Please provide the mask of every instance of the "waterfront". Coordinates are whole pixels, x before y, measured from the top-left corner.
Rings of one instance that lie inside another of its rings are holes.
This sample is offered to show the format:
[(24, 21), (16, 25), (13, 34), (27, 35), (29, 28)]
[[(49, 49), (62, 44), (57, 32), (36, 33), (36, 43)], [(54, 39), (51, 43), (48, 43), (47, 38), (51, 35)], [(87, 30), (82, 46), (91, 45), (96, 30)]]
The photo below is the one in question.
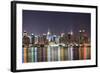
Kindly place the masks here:
[(91, 51), (90, 53), (91, 47), (89, 46), (79, 46), (81, 47), (77, 46), (66, 46), (68, 47), (65, 46), (51, 45), (47, 46), (43, 46), (39, 47), (34, 46), (33, 48), (33, 46), (28, 48), (24, 48), (22, 49), (23, 51), (22, 55), (23, 53), (23, 63), (34, 62), (48, 62), (51, 61), (49, 62), (56, 61), (63, 61), (78, 60), (84, 60), (91, 59)]

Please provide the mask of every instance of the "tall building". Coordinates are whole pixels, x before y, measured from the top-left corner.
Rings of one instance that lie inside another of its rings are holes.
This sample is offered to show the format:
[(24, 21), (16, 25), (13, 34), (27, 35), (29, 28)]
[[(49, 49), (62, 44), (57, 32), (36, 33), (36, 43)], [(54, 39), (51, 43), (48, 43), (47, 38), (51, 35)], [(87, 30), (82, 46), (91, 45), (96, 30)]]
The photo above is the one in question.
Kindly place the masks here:
[(52, 38), (50, 30), (48, 28), (47, 36), (47, 40), (50, 42)]
[(45, 34), (43, 34), (43, 41), (46, 46), (48, 44), (47, 37), (46, 39), (47, 35)]
[(35, 36), (32, 32), (31, 37), (31, 44), (34, 45), (35, 43)]
[(88, 43), (88, 37), (85, 30), (83, 29), (84, 30), (79, 30), (79, 42), (80, 44), (87, 43)]
[(35, 35), (35, 44), (38, 44), (38, 37), (39, 36)]
[(69, 44), (73, 43), (74, 39), (73, 32), (72, 30), (69, 32), (68, 33), (67, 39)]
[(65, 33), (61, 33), (60, 42), (60, 43), (67, 44), (68, 40), (67, 42), (67, 35)]
[(56, 36), (55, 41), (56, 44), (59, 44), (60, 42), (60, 36)]
[(24, 48), (25, 47), (29, 47), (30, 41), (30, 37), (29, 39), (28, 34), (29, 33), (25, 32), (23, 34), (23, 41), (22, 39), (23, 43)]

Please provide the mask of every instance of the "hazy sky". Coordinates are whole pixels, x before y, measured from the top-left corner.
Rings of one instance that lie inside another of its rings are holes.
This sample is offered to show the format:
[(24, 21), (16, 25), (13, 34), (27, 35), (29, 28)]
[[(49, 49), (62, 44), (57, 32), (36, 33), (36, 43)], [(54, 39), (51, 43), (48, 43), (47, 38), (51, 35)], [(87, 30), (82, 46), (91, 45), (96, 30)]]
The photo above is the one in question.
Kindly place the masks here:
[(91, 21), (90, 18), (91, 20), (91, 15), (88, 13), (79, 13), (63, 12), (57, 12), (41, 11), (25, 10), (23, 10), (23, 32), (24, 30), (27, 31), (29, 33), (40, 34), (47, 33), (48, 29), (51, 29), (49, 30), (56, 34), (58, 34), (62, 32), (67, 33), (72, 30), (75, 34), (78, 34), (78, 31), (83, 28), (83, 30), (84, 28), (89, 36), (90, 36), (91, 25)]

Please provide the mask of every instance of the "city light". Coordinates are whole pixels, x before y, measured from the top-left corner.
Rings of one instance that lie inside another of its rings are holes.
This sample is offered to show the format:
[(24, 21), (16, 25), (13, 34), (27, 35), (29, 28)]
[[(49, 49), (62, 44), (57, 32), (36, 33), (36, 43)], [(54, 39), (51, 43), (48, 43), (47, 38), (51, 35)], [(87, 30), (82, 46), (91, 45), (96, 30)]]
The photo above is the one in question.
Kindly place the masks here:
[[(83, 60), (90, 59), (91, 57), (90, 51), (89, 51), (90, 49), (90, 45), (91, 47), (89, 40), (88, 42), (89, 38), (83, 35), (87, 33), (81, 33), (86, 31), (84, 30), (78, 30), (81, 31), (77, 33), (81, 34), (80, 33), (82, 34), (76, 38), (74, 38), (75, 36), (72, 31), (68, 32), (68, 34), (64, 33), (61, 33), (61, 35), (51, 34), (50, 29), (49, 32), (46, 33), (48, 34), (44, 33), (41, 35), (35, 35), (32, 33), (31, 35), (33, 36), (28, 35), (28, 32), (24, 32), (23, 35), (24, 33), (23, 38), (23, 50), (22, 48), (23, 52), (22, 58), (23, 63), (32, 62), (38, 62), (59, 61), (79, 60)], [(75, 41), (76, 40), (78, 41)]]

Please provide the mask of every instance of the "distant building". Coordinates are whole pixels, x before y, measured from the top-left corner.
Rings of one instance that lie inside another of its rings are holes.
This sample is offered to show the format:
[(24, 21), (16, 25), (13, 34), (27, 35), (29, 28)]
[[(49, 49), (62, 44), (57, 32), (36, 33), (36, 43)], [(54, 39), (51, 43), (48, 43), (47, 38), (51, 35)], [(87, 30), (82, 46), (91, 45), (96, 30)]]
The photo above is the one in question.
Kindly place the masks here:
[(67, 35), (65, 33), (61, 33), (60, 40), (59, 38), (59, 43), (67, 44), (68, 40), (67, 42)]
[(79, 42), (80, 44), (87, 43), (88, 43), (88, 37), (85, 30), (83, 29), (84, 30), (79, 30)]
[(53, 36), (49, 29), (48, 28), (47, 37), (48, 42), (52, 42), (53, 40)]
[(56, 36), (55, 39), (55, 43), (58, 44), (59, 44), (60, 40), (60, 36)]
[(48, 42), (48, 41), (46, 37), (48, 36), (45, 34), (43, 34), (43, 40), (44, 44), (46, 44), (47, 46)]
[(34, 44), (38, 44), (39, 41), (37, 40), (39, 40), (37, 35), (35, 35)]
[(67, 38), (68, 44), (70, 44), (74, 42), (74, 40), (73, 31), (69, 31), (71, 32), (68, 32)]
[(32, 32), (31, 37), (31, 44), (34, 45), (35, 43), (35, 36)]
[(23, 41), (22, 39), (23, 43), (23, 47), (29, 47), (30, 41), (30, 37), (29, 39), (28, 34), (29, 33), (25, 32), (23, 34)]

